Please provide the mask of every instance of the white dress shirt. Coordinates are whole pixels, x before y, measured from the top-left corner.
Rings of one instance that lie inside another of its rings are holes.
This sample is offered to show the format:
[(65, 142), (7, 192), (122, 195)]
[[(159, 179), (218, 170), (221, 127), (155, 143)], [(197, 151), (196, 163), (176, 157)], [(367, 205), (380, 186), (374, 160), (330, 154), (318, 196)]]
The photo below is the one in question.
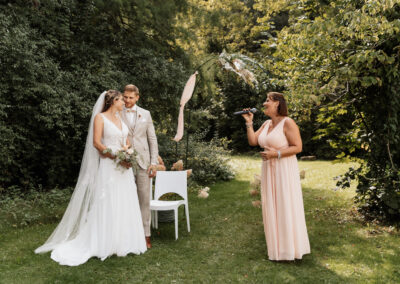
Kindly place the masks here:
[[(124, 107), (124, 108), (126, 112), (126, 116), (128, 119), (130, 124), (133, 125), (136, 123), (136, 118), (137, 106), (136, 103), (133, 107), (129, 108)], [(131, 111), (126, 111), (126, 110), (130, 110)]]

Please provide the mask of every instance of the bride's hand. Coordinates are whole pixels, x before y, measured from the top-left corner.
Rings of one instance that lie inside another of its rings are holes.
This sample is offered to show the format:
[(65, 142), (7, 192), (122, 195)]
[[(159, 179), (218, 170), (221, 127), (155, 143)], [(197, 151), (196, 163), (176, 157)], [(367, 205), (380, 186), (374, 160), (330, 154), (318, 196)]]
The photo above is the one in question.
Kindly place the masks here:
[(112, 150), (106, 149), (101, 152), (100, 153), (101, 156), (105, 158), (115, 159), (115, 157), (112, 153), (111, 151)]
[(120, 164), (127, 169), (131, 168), (132, 166), (132, 164), (130, 163), (126, 163), (128, 162), (121, 161)]

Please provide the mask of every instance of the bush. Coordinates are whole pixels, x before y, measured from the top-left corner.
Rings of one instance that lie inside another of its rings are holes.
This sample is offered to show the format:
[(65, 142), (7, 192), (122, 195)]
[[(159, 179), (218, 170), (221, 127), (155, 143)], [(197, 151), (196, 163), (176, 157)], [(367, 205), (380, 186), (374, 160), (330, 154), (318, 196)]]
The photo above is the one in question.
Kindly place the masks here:
[(229, 158), (228, 157), (229, 152), (223, 149), (215, 139), (209, 142), (205, 142), (197, 141), (192, 142), (192, 148), (189, 150), (188, 165), (187, 167), (193, 169), (193, 180), (202, 185), (207, 185), (214, 182), (221, 180), (227, 181), (234, 178), (234, 174), (228, 163)]
[[(185, 59), (178, 47), (170, 46), (167, 39), (173, 34), (173, 25), (174, 9), (181, 9), (168, 2), (156, 8), (149, 6), (145, 13), (158, 13), (163, 10), (162, 16), (170, 19), (162, 27), (165, 37), (146, 36), (148, 30), (152, 30), (152, 34), (159, 32), (158, 27), (151, 27), (152, 21), (139, 21), (145, 19), (130, 19), (134, 23), (141, 23), (133, 29), (120, 22), (120, 13), (136, 17), (140, 16), (131, 9), (139, 9), (136, 4), (148, 5), (140, 1), (131, 1), (125, 4), (115, 3), (108, 6), (108, 1), (82, 1), (68, 0), (60, 1), (48, 0), (29, 2), (18, 0), (6, 5), (0, 5), (0, 74), (0, 152), (2, 156), (0, 160), (0, 187), (7, 188), (15, 185), (26, 190), (41, 185), (46, 189), (71, 186), (75, 183), (79, 170), (92, 108), (99, 94), (108, 89), (121, 89), (125, 84), (134, 83), (138, 85), (143, 96), (139, 104), (145, 108), (149, 105), (158, 107), (157, 112), (153, 112), (157, 128), (168, 124), (171, 117), (167, 117), (178, 105), (179, 95), (186, 79), (184, 63)], [(123, 13), (126, 8), (130, 13)]]
[(66, 204), (68, 203), (72, 193), (72, 188), (68, 188), (61, 190), (57, 188), (53, 189), (48, 192), (42, 190), (32, 189), (28, 191), (22, 191), (16, 187), (8, 188), (7, 192), (0, 192), (2, 194), (0, 200), (0, 231), (2, 231), (8, 227), (12, 227), (16, 228), (39, 223), (51, 223), (60, 219), (64, 213)]
[(234, 176), (234, 172), (228, 164), (228, 158), (230, 151), (225, 150), (226, 144), (225, 140), (220, 140), (214, 139), (209, 142), (205, 142), (201, 141), (202, 135), (190, 135), (187, 163), (186, 165), (186, 139), (184, 139), (178, 144), (165, 134), (158, 134), (159, 152), (168, 170), (171, 168), (172, 164), (178, 160), (183, 160), (185, 169), (192, 169), (193, 171), (191, 178), (192, 181), (200, 185), (208, 185), (220, 180), (231, 180)]

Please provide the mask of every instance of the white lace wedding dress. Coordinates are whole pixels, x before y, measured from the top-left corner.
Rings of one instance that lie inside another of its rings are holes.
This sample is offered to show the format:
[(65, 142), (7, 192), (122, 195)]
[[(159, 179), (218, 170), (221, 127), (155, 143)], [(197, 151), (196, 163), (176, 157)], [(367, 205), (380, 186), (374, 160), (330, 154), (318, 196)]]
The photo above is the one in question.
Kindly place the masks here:
[[(103, 260), (112, 255), (125, 256), (130, 253), (139, 254), (146, 251), (146, 246), (145, 237), (137, 194), (137, 190), (132, 169), (116, 168), (116, 164), (110, 159), (101, 157), (92, 193), (93, 197), (88, 210), (86, 219), (74, 238), (55, 245), (52, 249), (51, 258), (59, 263), (63, 265), (75, 266), (85, 263), (90, 257), (98, 257)], [(128, 136), (128, 127), (122, 122), (122, 131), (112, 122), (102, 115), (104, 123), (103, 140), (104, 145), (113, 150), (119, 150)]]

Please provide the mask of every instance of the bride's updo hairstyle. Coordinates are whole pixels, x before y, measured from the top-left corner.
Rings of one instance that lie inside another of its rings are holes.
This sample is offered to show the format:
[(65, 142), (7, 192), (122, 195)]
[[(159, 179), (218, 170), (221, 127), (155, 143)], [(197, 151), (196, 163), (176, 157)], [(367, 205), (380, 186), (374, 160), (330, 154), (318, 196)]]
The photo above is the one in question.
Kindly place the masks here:
[(278, 115), (283, 116), (288, 116), (287, 104), (283, 94), (278, 92), (269, 92), (267, 95), (267, 97), (273, 101), (278, 101), (279, 103), (277, 110)]
[(115, 90), (108, 90), (105, 95), (104, 100), (104, 105), (102, 111), (103, 112), (107, 111), (113, 104), (115, 99), (122, 95), (119, 91)]

